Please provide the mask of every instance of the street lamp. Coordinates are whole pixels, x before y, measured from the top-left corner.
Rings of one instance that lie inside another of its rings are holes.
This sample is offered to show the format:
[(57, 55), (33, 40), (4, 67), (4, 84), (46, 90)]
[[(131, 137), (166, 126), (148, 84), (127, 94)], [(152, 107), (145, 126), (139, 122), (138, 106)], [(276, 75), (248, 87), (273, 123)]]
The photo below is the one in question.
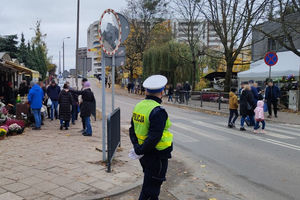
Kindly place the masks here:
[(65, 64), (64, 59), (65, 61), (64, 56), (64, 41), (65, 39), (69, 39), (72, 38), (68, 36), (68, 37), (63, 38), (63, 74), (65, 70)]

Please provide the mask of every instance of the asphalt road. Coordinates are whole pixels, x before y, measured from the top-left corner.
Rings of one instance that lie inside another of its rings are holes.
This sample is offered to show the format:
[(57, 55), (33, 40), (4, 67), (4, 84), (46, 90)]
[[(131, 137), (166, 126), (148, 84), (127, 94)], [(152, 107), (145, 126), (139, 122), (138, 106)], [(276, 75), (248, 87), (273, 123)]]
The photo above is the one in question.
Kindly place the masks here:
[[(300, 199), (300, 126), (285, 124), (266, 124), (266, 134), (258, 134), (254, 135), (252, 131), (241, 132), (237, 129), (230, 129), (226, 127), (227, 118), (175, 107), (176, 106), (163, 105), (167, 111), (172, 124), (171, 131), (174, 135), (174, 151), (179, 152), (184, 157), (194, 162), (185, 163), (194, 169), (195, 175), (220, 185), (232, 194), (236, 195), (242, 199), (260, 199), (269, 200)], [(130, 121), (131, 113), (134, 106), (139, 100), (132, 97), (116, 95), (115, 100), (115, 106), (121, 108), (121, 118), (123, 126), (128, 126)], [(93, 89), (97, 99), (98, 108), (101, 106), (101, 89), (96, 86), (96, 80), (92, 80)], [(111, 94), (107, 92), (107, 113), (111, 112)], [(171, 192), (176, 193), (183, 198), (184, 190), (173, 188)], [(197, 187), (189, 185), (196, 188), (189, 195), (197, 195)], [(198, 173), (202, 171), (201, 166), (205, 166), (205, 173)]]

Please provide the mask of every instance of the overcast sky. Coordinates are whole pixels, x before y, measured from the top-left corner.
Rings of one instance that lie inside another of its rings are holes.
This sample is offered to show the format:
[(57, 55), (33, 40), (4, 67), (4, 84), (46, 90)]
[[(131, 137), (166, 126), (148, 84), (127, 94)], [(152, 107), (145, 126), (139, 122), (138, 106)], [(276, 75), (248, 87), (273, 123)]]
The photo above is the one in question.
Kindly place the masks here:
[[(34, 27), (35, 23), (39, 18), (42, 22), (41, 27), (42, 32), (47, 34), (46, 41), (48, 48), (48, 55), (53, 57), (53, 62), (58, 65), (59, 61), (58, 58), (59, 52), (62, 48), (62, 39), (69, 36), (72, 38), (65, 40), (65, 65), (66, 69), (75, 68), (76, 25), (77, 0), (1, 0), (0, 17), (0, 35), (18, 34), (19, 38), (22, 32), (23, 32), (27, 41), (34, 35), (34, 31), (29, 29)], [(108, 8), (114, 9), (116, 11), (120, 11), (126, 7), (126, 0), (81, 0), (80, 5), (80, 38), (79, 47), (83, 47), (86, 46), (87, 40), (87, 28), (94, 21), (99, 19), (103, 11)]]

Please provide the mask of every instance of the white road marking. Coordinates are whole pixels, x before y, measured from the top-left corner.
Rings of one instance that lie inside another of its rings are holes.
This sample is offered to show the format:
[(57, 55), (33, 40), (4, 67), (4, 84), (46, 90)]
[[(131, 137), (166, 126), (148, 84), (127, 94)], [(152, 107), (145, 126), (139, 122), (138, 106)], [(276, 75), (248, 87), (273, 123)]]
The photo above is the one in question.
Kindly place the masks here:
[(200, 130), (202, 129), (193, 128), (195, 127), (188, 126), (182, 123), (178, 122), (177, 123), (173, 123), (172, 126), (186, 130), (195, 134), (198, 135), (214, 140), (220, 140), (222, 141), (229, 140), (229, 138), (227, 138), (218, 134), (208, 133), (208, 131), (204, 132)]
[(266, 138), (258, 137), (260, 138), (255, 138), (258, 140), (269, 143), (273, 144), (287, 148), (295, 150), (300, 151), (300, 146), (294, 145), (288, 143), (282, 142), (279, 141)]

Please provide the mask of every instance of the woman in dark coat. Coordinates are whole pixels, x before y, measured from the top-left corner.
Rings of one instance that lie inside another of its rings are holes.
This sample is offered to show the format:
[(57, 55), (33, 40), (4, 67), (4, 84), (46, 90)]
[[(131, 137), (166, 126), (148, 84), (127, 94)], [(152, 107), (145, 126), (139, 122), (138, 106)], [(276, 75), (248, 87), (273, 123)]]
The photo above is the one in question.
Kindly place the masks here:
[(59, 112), (60, 126), (60, 130), (64, 129), (63, 128), (63, 126), (65, 126), (65, 130), (68, 130), (69, 124), (71, 117), (71, 111), (72, 101), (72, 97), (67, 84), (64, 84), (63, 89), (60, 93), (59, 96), (58, 100), (59, 106)]
[(94, 110), (95, 100), (94, 95), (90, 88), (90, 81), (89, 83), (88, 81), (84, 83), (84, 87), (82, 91), (80, 93), (82, 96), (82, 101), (80, 109), (80, 116), (84, 119), (85, 125), (85, 130), (83, 133), (84, 136), (92, 136), (92, 128), (90, 122), (90, 117)]
[(253, 97), (250, 86), (248, 85), (246, 85), (242, 91), (241, 93), (240, 100), (240, 109), (241, 121), (241, 125), (240, 129), (241, 131), (245, 131), (246, 130), (244, 127), (245, 120), (248, 115), (251, 120), (253, 118), (255, 106)]

